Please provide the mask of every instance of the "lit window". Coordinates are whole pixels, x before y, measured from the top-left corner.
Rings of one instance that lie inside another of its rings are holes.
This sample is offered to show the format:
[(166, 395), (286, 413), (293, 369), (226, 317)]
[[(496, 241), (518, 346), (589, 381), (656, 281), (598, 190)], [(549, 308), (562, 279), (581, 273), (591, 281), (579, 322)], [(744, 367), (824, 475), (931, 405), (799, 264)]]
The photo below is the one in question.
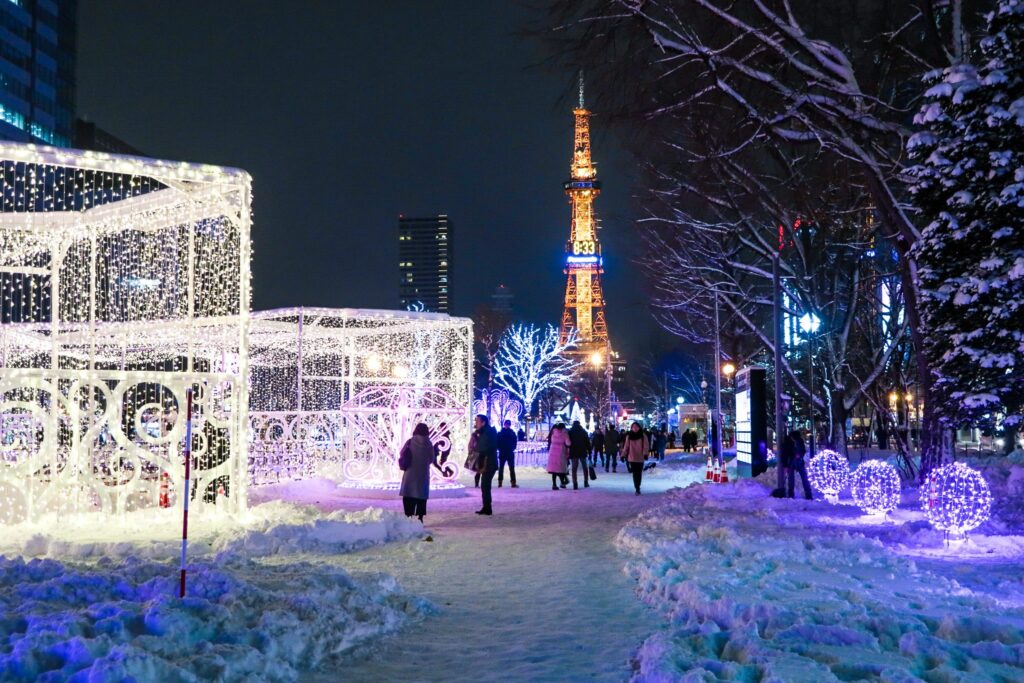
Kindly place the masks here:
[(1, 103), (0, 105), (0, 119), (11, 125), (23, 130), (24, 130), (25, 126), (24, 116), (18, 112), (6, 109)]

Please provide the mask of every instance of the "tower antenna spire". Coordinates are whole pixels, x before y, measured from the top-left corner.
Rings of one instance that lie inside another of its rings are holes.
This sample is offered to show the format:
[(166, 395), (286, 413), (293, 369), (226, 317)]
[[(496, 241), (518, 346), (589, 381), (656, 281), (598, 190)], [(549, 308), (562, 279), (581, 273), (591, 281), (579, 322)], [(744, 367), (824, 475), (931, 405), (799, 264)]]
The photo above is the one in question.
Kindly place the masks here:
[(580, 68), (578, 77), (579, 99), (579, 109), (584, 109), (584, 73), (582, 68)]

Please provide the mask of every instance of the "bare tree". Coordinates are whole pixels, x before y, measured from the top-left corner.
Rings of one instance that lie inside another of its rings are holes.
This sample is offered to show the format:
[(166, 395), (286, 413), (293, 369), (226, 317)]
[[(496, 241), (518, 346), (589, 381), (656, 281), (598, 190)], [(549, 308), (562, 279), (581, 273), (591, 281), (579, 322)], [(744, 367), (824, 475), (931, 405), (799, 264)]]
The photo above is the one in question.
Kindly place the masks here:
[[(606, 104), (641, 128), (649, 171), (646, 224), (662, 264), (654, 276), (662, 294), (661, 319), (667, 328), (690, 338), (705, 339), (712, 320), (709, 302), (716, 294), (725, 311), (724, 328), (770, 348), (770, 263), (778, 249), (793, 243), (783, 262), (792, 315), (830, 313), (822, 338), (826, 393), (814, 399), (834, 422), (882, 375), (900, 335), (909, 331), (917, 349), (922, 348), (918, 279), (911, 249), (921, 235), (902, 197), (903, 148), (909, 132), (906, 126), (922, 72), (960, 59), (986, 3), (979, 2), (967, 13), (958, 1), (938, 0), (898, 3), (869, 0), (835, 3), (789, 0), (752, 0), (740, 3), (723, 0), (566, 0), (556, 3), (552, 14), (566, 59), (604, 77), (596, 89), (615, 94)], [(904, 321), (891, 326), (861, 349), (859, 330), (867, 328), (882, 277), (896, 277)], [(918, 391), (928, 396), (932, 377), (922, 354), (916, 354)], [(926, 427), (923, 436), (925, 466), (942, 455)], [(818, 239), (805, 242), (791, 234), (794, 224), (817, 226)], [(806, 395), (807, 385), (788, 361), (782, 371)], [(869, 253), (894, 253), (895, 262), (868, 264)]]

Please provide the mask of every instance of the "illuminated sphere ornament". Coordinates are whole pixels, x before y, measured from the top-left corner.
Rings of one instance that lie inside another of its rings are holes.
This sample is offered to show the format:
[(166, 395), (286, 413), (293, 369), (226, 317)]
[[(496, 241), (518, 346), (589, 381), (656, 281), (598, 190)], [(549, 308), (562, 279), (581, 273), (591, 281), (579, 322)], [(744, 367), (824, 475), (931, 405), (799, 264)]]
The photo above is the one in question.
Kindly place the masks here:
[(838, 499), (838, 493), (847, 487), (850, 477), (849, 464), (846, 458), (833, 450), (823, 449), (809, 461), (808, 474), (811, 485), (816, 490), (822, 493), (829, 502), (836, 503)]
[(867, 514), (884, 515), (897, 508), (900, 500), (901, 484), (899, 475), (896, 469), (887, 462), (876, 460), (869, 460), (861, 463), (853, 473), (850, 479), (851, 494), (855, 503)]
[(954, 536), (961, 536), (974, 529), (989, 519), (991, 504), (991, 495), (987, 483), (979, 472), (962, 463), (953, 463), (935, 469), (930, 473), (922, 501), (923, 508), (931, 524), (936, 528)]

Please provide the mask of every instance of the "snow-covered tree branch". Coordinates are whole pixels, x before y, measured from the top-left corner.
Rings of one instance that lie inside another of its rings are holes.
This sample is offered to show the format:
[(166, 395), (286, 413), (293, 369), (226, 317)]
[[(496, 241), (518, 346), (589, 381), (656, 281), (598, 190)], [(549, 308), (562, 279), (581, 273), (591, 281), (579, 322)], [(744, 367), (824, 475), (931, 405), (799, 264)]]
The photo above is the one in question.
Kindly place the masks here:
[(581, 363), (567, 352), (578, 346), (578, 335), (573, 329), (563, 344), (559, 338), (559, 332), (552, 324), (540, 329), (533, 325), (519, 324), (509, 328), (501, 338), (495, 363), (495, 383), (521, 400), (528, 416), (532, 413), (533, 405), (543, 392), (555, 390), (566, 390)]

